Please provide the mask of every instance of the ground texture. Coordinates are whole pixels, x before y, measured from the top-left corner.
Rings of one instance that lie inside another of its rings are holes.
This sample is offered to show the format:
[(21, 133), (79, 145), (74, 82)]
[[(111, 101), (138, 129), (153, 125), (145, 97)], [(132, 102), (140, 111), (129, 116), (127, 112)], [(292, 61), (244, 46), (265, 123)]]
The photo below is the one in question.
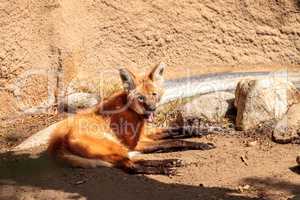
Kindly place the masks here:
[(195, 141), (213, 142), (217, 148), (209, 151), (187, 151), (181, 152), (149, 154), (145, 158), (154, 159), (177, 158), (183, 160), (184, 165), (178, 169), (178, 175), (170, 177), (157, 175), (129, 175), (117, 169), (100, 168), (96, 169), (75, 169), (53, 163), (41, 148), (25, 152), (14, 154), (7, 151), (29, 135), (33, 131), (41, 128), (56, 121), (59, 117), (48, 115), (26, 118), (17, 126), (11, 125), (1, 130), (8, 132), (22, 132), (24, 137), (17, 140), (12, 137), (1, 138), (0, 171), (0, 199), (7, 200), (18, 199), (22, 200), (41, 199), (141, 199), (205, 199), (209, 200), (226, 199), (246, 200), (255, 199), (268, 199), (273, 200), (300, 199), (300, 169), (296, 165), (295, 159), (300, 149), (299, 144), (292, 144), (282, 145), (273, 143), (267, 135), (243, 133), (233, 131), (191, 139)]
[[(134, 0), (126, 1), (90, 0), (86, 1), (52, 0), (21, 1), (13, 0), (0, 3), (0, 45), (0, 102), (7, 105), (0, 107), (0, 116), (7, 116), (27, 106), (37, 105), (45, 100), (49, 94), (54, 95), (60, 94), (71, 82), (102, 81), (111, 77), (117, 67), (127, 67), (142, 71), (161, 61), (166, 62), (169, 67), (167, 71), (170, 77), (173, 71), (179, 70), (186, 76), (191, 74), (190, 68), (196, 68), (199, 72), (207, 68), (213, 72), (215, 68), (222, 66), (283, 65), (300, 65), (300, 25), (299, 0), (213, 0), (183, 0), (179, 1), (165, 0)], [(99, 89), (94, 84), (83, 83), (85, 91)]]
[[(283, 70), (292, 69), (300, 72), (300, 27), (299, 0), (200, 0), (183, 0), (179, 1), (165, 0), (131, 0), (127, 1), (115, 0), (90, 0), (86, 1), (52, 0), (20, 1), (12, 0), (0, 2), (0, 105), (0, 200), (63, 199), (200, 199), (206, 200), (227, 199), (249, 200), (254, 199), (267, 199), (278, 200), (285, 199), (300, 200), (300, 178), (295, 160), (300, 148), (297, 144), (280, 145), (272, 143), (269, 138), (258, 134), (247, 135), (239, 133), (213, 135), (192, 140), (214, 142), (218, 148), (210, 151), (189, 151), (176, 153), (148, 155), (151, 159), (180, 158), (186, 164), (178, 169), (179, 175), (174, 177), (156, 176), (132, 176), (115, 169), (72, 169), (53, 164), (39, 149), (17, 155), (6, 152), (32, 134), (61, 118), (55, 115), (55, 110), (46, 111), (53, 114), (23, 115), (23, 110), (54, 98), (53, 105), (59, 103), (59, 99), (70, 85), (77, 90), (88, 92), (98, 92), (103, 85), (111, 85), (110, 77), (118, 80), (116, 67), (128, 67), (140, 72), (150, 68), (156, 63), (163, 61), (168, 65), (166, 74), (169, 79), (180, 76), (189, 76), (198, 73), (212, 73), (224, 71)], [(247, 143), (257, 141), (256, 145), (252, 146)]]

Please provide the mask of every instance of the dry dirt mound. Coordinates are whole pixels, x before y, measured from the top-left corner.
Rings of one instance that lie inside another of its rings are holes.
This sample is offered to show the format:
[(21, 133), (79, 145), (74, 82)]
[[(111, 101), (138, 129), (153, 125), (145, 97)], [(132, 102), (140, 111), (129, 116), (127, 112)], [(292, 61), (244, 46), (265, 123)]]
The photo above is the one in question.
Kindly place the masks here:
[[(110, 72), (112, 67), (125, 66), (142, 69), (162, 60), (169, 65), (169, 72), (177, 69), (186, 70), (195, 67), (201, 68), (225, 65), (289, 64), (300, 64), (300, 25), (299, 2), (295, 0), (278, 1), (274, 0), (241, 1), (237, 0), (211, 1), (198, 1), (194, 0), (172, 1), (159, 0), (151, 1), (74, 1), (60, 0), (47, 1), (41, 0), (33, 1), (19, 1), (13, 0), (0, 3), (1, 48), (0, 53), (0, 86), (8, 89), (0, 91), (0, 102), (6, 106), (0, 108), (0, 117), (17, 112), (21, 100), (22, 107), (38, 104), (47, 97), (47, 90), (49, 85), (54, 88), (50, 93), (54, 96), (58, 94), (55, 89), (62, 90), (72, 79), (87, 80), (108, 78), (107, 74), (101, 77), (102, 72)], [(11, 84), (25, 80), (27, 81), (16, 86), (22, 91), (15, 91)], [(41, 69), (48, 72), (41, 75), (36, 69)], [(34, 70), (27, 74), (23, 73), (29, 70)]]

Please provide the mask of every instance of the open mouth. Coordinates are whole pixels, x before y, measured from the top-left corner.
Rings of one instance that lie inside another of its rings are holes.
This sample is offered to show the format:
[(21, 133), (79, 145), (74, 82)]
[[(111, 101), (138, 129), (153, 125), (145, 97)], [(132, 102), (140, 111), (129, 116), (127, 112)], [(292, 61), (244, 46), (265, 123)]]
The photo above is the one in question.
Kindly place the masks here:
[(149, 112), (149, 111), (143, 116), (145, 116), (145, 120), (150, 123), (152, 123), (154, 120), (154, 112)]

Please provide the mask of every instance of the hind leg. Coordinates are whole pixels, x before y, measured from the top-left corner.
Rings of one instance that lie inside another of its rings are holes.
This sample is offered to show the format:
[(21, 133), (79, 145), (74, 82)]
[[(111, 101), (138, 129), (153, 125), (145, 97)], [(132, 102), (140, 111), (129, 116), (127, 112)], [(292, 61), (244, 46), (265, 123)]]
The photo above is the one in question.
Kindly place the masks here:
[(174, 166), (175, 168), (175, 162), (172, 166), (170, 162), (167, 161), (163, 162), (156, 162), (144, 160), (143, 161), (139, 160), (132, 160), (128, 158), (128, 150), (121, 145), (107, 139), (100, 139), (85, 135), (77, 137), (76, 139), (70, 139), (68, 147), (71, 152), (82, 157), (91, 159), (95, 159), (103, 161), (106, 163), (110, 163), (113, 167), (119, 168), (128, 173), (139, 174), (139, 173), (144, 174), (156, 174), (173, 175), (175, 172)]
[(139, 160), (135, 162), (145, 166), (149, 166), (156, 167), (154, 166), (167, 167), (178, 167), (182, 166), (182, 161), (178, 159), (166, 159), (162, 160)]
[(72, 153), (65, 149), (64, 148), (57, 156), (58, 161), (64, 162), (64, 163), (66, 162), (72, 167), (88, 168), (105, 167), (110, 167), (114, 166), (110, 163), (99, 159), (92, 159), (86, 158), (72, 154)]
[(176, 173), (176, 167), (182, 166), (181, 165), (181, 161), (176, 159), (168, 159), (166, 160), (140, 160), (132, 161), (132, 163), (130, 167), (125, 170), (125, 171), (129, 169), (128, 173), (139, 174), (152, 174), (171, 175), (175, 175)]

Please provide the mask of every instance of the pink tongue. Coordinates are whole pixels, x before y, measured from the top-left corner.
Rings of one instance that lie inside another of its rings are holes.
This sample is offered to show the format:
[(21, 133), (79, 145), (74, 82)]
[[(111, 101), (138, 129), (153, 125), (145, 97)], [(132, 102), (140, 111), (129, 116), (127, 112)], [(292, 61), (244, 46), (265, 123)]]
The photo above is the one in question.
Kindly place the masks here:
[(148, 118), (147, 121), (151, 123), (154, 121), (154, 113), (151, 113)]

